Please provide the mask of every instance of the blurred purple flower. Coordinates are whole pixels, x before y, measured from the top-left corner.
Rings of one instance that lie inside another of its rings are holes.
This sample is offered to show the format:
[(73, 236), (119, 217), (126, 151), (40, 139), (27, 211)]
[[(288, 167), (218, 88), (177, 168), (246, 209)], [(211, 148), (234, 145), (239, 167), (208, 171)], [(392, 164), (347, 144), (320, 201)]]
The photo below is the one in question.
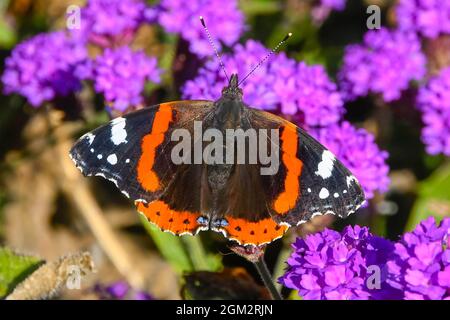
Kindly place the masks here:
[(99, 284), (94, 287), (94, 292), (98, 295), (100, 299), (105, 300), (154, 300), (154, 297), (147, 293), (143, 291), (139, 291), (133, 290), (126, 282), (120, 281), (107, 286)]
[(35, 107), (40, 106), (43, 102), (51, 100), (57, 96), (63, 96), (68, 94), (81, 88), (81, 84), (75, 73), (76, 67), (87, 59), (87, 52), (84, 46), (77, 41), (71, 38), (63, 32), (54, 32), (52, 33), (40, 34), (25, 41), (16, 46), (13, 50), (10, 57), (7, 58), (5, 64), (5, 70), (1, 78), (4, 86), (4, 92), (8, 94), (13, 93), (17, 93), (27, 98), (28, 102)]
[(434, 218), (430, 217), (420, 223), (413, 232), (404, 234), (400, 241), (395, 244), (395, 251), (393, 256), (387, 264), (388, 270), (388, 277), (387, 282), (393, 287), (404, 291), (405, 299), (419, 300), (428, 299), (435, 300), (450, 299), (450, 218), (446, 218), (437, 226)]
[(321, 143), (332, 151), (336, 156), (357, 178), (364, 190), (366, 199), (371, 199), (376, 191), (383, 192), (387, 191), (390, 181), (388, 175), (389, 168), (386, 163), (388, 155), (386, 151), (381, 151), (376, 144), (374, 140), (374, 136), (362, 129), (357, 129), (347, 122), (330, 126), (325, 128), (312, 130), (311, 132)]
[(401, 92), (407, 88), (411, 80), (419, 80), (424, 76), (426, 60), (420, 49), (421, 45), (417, 36), (411, 32), (390, 31), (384, 28), (370, 31), (365, 34), (363, 44), (350, 45), (346, 48), (341, 69), (338, 76), (339, 82), (343, 95), (346, 100), (352, 100), (360, 96), (364, 96), (371, 92), (381, 94), (385, 101), (389, 102), (400, 98)]
[(414, 31), (428, 38), (436, 38), (441, 33), (450, 33), (450, 1), (434, 0), (400, 0), (396, 10), (396, 15), (399, 29), (406, 31)]
[(322, 23), (329, 15), (333, 10), (339, 11), (343, 11), (345, 9), (346, 1), (347, 0), (319, 0), (317, 4), (312, 8), (311, 14), (313, 18), (313, 20), (317, 23)]
[(85, 65), (83, 70), (78, 69), (79, 73), (83, 73), (84, 77), (93, 80), (96, 92), (103, 94), (106, 101), (112, 103), (112, 107), (120, 111), (124, 111), (129, 107), (139, 105), (142, 101), (142, 93), (146, 81), (148, 80), (159, 84), (161, 71), (157, 68), (157, 62), (156, 58), (146, 56), (144, 52), (134, 52), (128, 47), (120, 47), (122, 48), (112, 49), (106, 48), (102, 54), (96, 57), (93, 62), (89, 62)]
[[(175, 0), (162, 0), (157, 10), (157, 13), (153, 12), (150, 17), (154, 18), (156, 15), (159, 22), (168, 32), (179, 33), (183, 39), (189, 42), (189, 47), (191, 52), (201, 57), (212, 55), (213, 51), (208, 41), (207, 36), (199, 20), (199, 16), (203, 16), (212, 35), (228, 46), (232, 45), (239, 39), (245, 28), (244, 23), (244, 15), (239, 11), (237, 1), (233, 0), (226, 1), (218, 0), (193, 0), (189, 1)], [(218, 51), (221, 47), (220, 43), (217, 43)]]
[[(308, 236), (304, 239), (298, 238), (292, 246), (294, 251), (287, 261), (288, 267), (287, 272), (278, 280), (286, 287), (298, 290), (300, 296), (307, 300), (341, 300), (378, 299), (392, 299), (400, 296), (398, 291), (388, 286), (384, 280), (384, 270), (387, 259), (394, 247), (390, 241), (371, 235), (367, 227), (347, 226), (342, 233), (327, 229), (321, 232)], [(369, 289), (367, 285), (368, 279), (373, 273), (370, 266), (377, 266), (381, 272), (381, 281), (379, 289)]]
[[(303, 62), (298, 62), (288, 57), (283, 53), (273, 55), (270, 60), (260, 66), (241, 86), (244, 93), (243, 100), (251, 106), (262, 109), (271, 110), (279, 110), (283, 113), (292, 115), (301, 112), (303, 116), (305, 124), (309, 126), (323, 126), (335, 123), (341, 118), (344, 112), (343, 102), (335, 84), (330, 80), (322, 66), (308, 66)], [(220, 97), (222, 88), (227, 84), (217, 59), (207, 61), (204, 67), (200, 69), (198, 75), (195, 79), (188, 81), (182, 89), (184, 98), (198, 98), (215, 100)], [(229, 73), (236, 73), (242, 78), (270, 51), (257, 41), (249, 40), (243, 45), (237, 44), (233, 54), (224, 54), (223, 61)]]
[(435, 77), (430, 79), (427, 84), (419, 89), (417, 101), (418, 107), (423, 113), (422, 118), (425, 126), (422, 132), (422, 139), (425, 143), (427, 152), (434, 155), (434, 154), (443, 153), (448, 156), (450, 156), (450, 67), (441, 71), (440, 74)]
[(120, 36), (122, 41), (133, 33), (145, 19), (146, 6), (143, 0), (88, 0), (87, 5), (81, 9), (81, 32), (74, 34), (79, 34), (82, 38), (100, 45), (108, 46), (108, 39), (112, 37)]

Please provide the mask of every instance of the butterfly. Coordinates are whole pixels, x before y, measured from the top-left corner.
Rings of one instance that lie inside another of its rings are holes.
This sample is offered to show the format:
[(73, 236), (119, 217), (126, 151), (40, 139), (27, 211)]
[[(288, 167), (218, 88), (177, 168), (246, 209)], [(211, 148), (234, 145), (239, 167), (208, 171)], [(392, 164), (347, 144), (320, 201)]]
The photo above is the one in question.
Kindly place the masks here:
[[(301, 128), (279, 116), (247, 106), (243, 101), (237, 75), (233, 74), (218, 101), (190, 100), (164, 103), (128, 113), (82, 136), (71, 149), (70, 157), (85, 176), (101, 176), (115, 183), (119, 190), (134, 202), (138, 211), (162, 230), (178, 235), (194, 235), (203, 230), (210, 230), (222, 233), (225, 237), (242, 245), (262, 246), (282, 237), (289, 228), (306, 222), (318, 215), (331, 214), (344, 218), (358, 209), (364, 202), (364, 193), (357, 179), (333, 154)], [(253, 154), (257, 148), (266, 150), (264, 158)], [(195, 135), (200, 124), (204, 135)], [(270, 164), (275, 170), (267, 170)]]

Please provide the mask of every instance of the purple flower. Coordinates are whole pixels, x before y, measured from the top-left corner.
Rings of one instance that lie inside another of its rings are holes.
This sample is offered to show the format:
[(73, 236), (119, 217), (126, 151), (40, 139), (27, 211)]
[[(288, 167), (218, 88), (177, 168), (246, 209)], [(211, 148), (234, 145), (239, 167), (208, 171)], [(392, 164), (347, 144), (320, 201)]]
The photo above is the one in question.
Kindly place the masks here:
[[(322, 66), (310, 66), (286, 57), (284, 53), (272, 55), (271, 59), (260, 66), (241, 86), (244, 93), (243, 100), (251, 106), (262, 109), (281, 111), (285, 114), (293, 115), (300, 112), (307, 126), (325, 126), (339, 121), (344, 112), (343, 102), (335, 84), (330, 80)], [(184, 98), (198, 98), (215, 100), (219, 98), (222, 89), (227, 83), (217, 60), (210, 60), (200, 69), (197, 77), (186, 83), (182, 90)], [(229, 74), (237, 73), (241, 79), (270, 51), (261, 44), (250, 39), (243, 45), (239, 44), (235, 46), (234, 53), (224, 55), (223, 60)]]
[(368, 286), (369, 278), (373, 273), (372, 268), (383, 272), (388, 257), (394, 247), (391, 242), (370, 234), (368, 228), (356, 226), (355, 227), (347, 226), (342, 233), (327, 229), (321, 232), (308, 236), (304, 239), (298, 238), (292, 246), (294, 250), (287, 262), (288, 268), (286, 273), (278, 280), (285, 286), (299, 291), (299, 295), (308, 300), (316, 300), (320, 299), (329, 300), (346, 300), (392, 298), (399, 297), (399, 292), (387, 285), (382, 274), (380, 286), (375, 288)]
[(350, 100), (366, 95), (370, 92), (374, 93), (381, 94), (384, 100), (388, 102), (400, 98), (402, 91), (408, 88), (409, 82), (413, 80), (419, 80), (424, 76), (426, 59), (420, 50), (420, 41), (414, 33), (410, 32), (390, 31), (384, 28), (370, 31), (365, 34), (363, 44), (350, 45), (346, 48), (343, 60), (343, 64), (338, 76), (341, 90), (345, 99)]
[(388, 156), (387, 152), (380, 150), (376, 144), (372, 135), (363, 129), (357, 129), (347, 122), (340, 123), (324, 128), (310, 131), (321, 143), (332, 151), (336, 156), (356, 177), (363, 187), (367, 199), (371, 199), (376, 191), (383, 192), (387, 191), (390, 181), (388, 177), (388, 173), (389, 169), (386, 163), (386, 159)]
[(122, 48), (112, 49), (106, 48), (101, 56), (100, 54), (92, 63), (86, 63), (83, 73), (85, 77), (93, 80), (96, 92), (103, 93), (106, 101), (112, 103), (112, 107), (120, 111), (123, 111), (130, 107), (138, 105), (142, 102), (142, 93), (144, 85), (147, 80), (157, 83), (160, 81), (160, 71), (157, 67), (157, 62), (156, 58), (146, 56), (144, 52), (134, 52), (128, 47), (120, 47)]
[(434, 155), (440, 153), (450, 156), (450, 67), (441, 71), (439, 75), (429, 80), (427, 84), (419, 89), (418, 97), (417, 101), (418, 107), (422, 112), (422, 118), (425, 126), (422, 131), (422, 139), (426, 146), (427, 152)]
[(319, 3), (315, 5), (312, 9), (311, 14), (313, 18), (316, 23), (322, 23), (329, 15), (333, 10), (339, 11), (343, 11), (345, 9), (346, 1), (347, 0), (320, 0)]
[(139, 291), (133, 290), (126, 282), (120, 281), (107, 286), (98, 284), (94, 287), (94, 292), (98, 295), (100, 299), (107, 300), (152, 300), (155, 298), (147, 293), (143, 291)]
[(450, 230), (450, 218), (446, 218), (437, 226), (433, 217), (430, 217), (420, 223), (413, 232), (404, 234), (400, 241), (395, 244), (395, 251), (387, 264), (388, 270), (388, 277), (387, 282), (393, 287), (404, 291), (405, 299), (429, 299), (433, 300), (450, 299), (450, 244), (449, 240)]
[(51, 100), (58, 96), (64, 96), (81, 88), (81, 84), (79, 80), (75, 75), (75, 70), (80, 63), (84, 62), (87, 58), (87, 51), (83, 45), (69, 37), (63, 32), (52, 32), (54, 33), (40, 34), (25, 41), (16, 46), (12, 52), (11, 56), (6, 59), (4, 72), (2, 78), (5, 94), (17, 93), (27, 98), (28, 102), (35, 107), (40, 106), (43, 102)]
[(396, 15), (399, 29), (407, 31), (414, 31), (428, 38), (436, 38), (441, 33), (450, 33), (450, 1), (432, 0), (400, 0), (396, 10)]
[[(188, 1), (176, 0), (161, 0), (157, 14), (153, 13), (152, 17), (157, 16), (158, 21), (168, 32), (179, 33), (183, 39), (189, 42), (190, 51), (201, 57), (208, 56), (213, 53), (206, 34), (199, 20), (199, 16), (203, 16), (212, 35), (227, 46), (233, 45), (239, 38), (245, 29), (244, 24), (244, 15), (239, 11), (237, 1), (233, 0), (226, 1), (218, 0), (192, 0)], [(217, 46), (220, 51), (221, 46), (218, 42)]]
[(81, 31), (79, 34), (85, 39), (100, 45), (108, 46), (108, 38), (112, 38), (119, 36), (122, 38), (126, 38), (136, 30), (141, 23), (145, 21), (146, 4), (141, 0), (89, 0), (86, 5), (81, 11)]

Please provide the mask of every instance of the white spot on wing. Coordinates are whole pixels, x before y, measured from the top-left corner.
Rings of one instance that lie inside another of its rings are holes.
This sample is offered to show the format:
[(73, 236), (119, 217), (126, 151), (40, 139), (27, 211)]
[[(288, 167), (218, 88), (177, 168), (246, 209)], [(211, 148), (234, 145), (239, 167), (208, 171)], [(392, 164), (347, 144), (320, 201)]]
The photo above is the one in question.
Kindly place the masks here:
[(328, 189), (324, 188), (322, 188), (319, 193), (319, 197), (320, 199), (324, 199), (328, 198), (329, 194), (329, 193)]
[(103, 158), (102, 154), (98, 154), (97, 157), (98, 159), (102, 159)]
[(320, 176), (324, 179), (331, 177), (332, 172), (334, 164), (335, 157), (330, 151), (326, 150), (324, 150), (322, 154), (322, 160), (318, 165), (317, 171), (314, 173), (319, 176)]
[(338, 193), (334, 193), (333, 197), (334, 195), (334, 198), (338, 198), (339, 196), (339, 194)]
[(95, 135), (89, 132), (85, 134), (80, 138), (80, 140), (85, 139), (87, 139), (90, 146), (93, 142), (95, 137)]
[(107, 161), (112, 165), (118, 164), (117, 163), (118, 160), (116, 154), (111, 154), (107, 157)]
[(351, 176), (347, 176), (346, 179), (347, 187), (351, 187), (349, 186), (353, 183), (351, 182), (357, 182), (357, 180), (352, 174)]
[(126, 159), (125, 163), (129, 163), (130, 161), (130, 159)]
[(126, 119), (122, 117), (118, 117), (111, 122), (111, 141), (116, 145), (127, 142), (126, 137), (127, 137), (127, 133), (125, 129), (126, 123)]

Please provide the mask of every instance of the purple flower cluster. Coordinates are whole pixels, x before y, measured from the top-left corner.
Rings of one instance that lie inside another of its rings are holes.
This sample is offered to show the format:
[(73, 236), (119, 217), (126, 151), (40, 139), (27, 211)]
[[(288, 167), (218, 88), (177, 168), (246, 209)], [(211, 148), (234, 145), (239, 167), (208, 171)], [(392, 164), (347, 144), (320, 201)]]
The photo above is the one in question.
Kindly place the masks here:
[(81, 88), (80, 80), (75, 76), (75, 70), (87, 57), (87, 50), (83, 45), (69, 37), (65, 32), (54, 32), (53, 33), (41, 34), (27, 40), (16, 46), (11, 55), (5, 62), (5, 70), (1, 79), (4, 85), (4, 92), (8, 94), (13, 93), (17, 93), (27, 98), (30, 104), (35, 107), (39, 106), (44, 102), (53, 99), (57, 96), (63, 96), (68, 94)]
[(390, 296), (395, 295), (395, 290), (391, 290), (385, 283), (379, 288), (374, 283), (374, 289), (369, 289), (368, 280), (372, 273), (371, 266), (376, 265), (379, 271), (384, 268), (388, 256), (393, 249), (393, 244), (388, 241), (370, 234), (368, 228), (356, 226), (355, 227), (347, 226), (342, 233), (327, 229), (319, 233), (308, 236), (304, 239), (298, 238), (292, 246), (294, 251), (287, 262), (289, 267), (284, 276), (279, 280), (284, 286), (298, 290), (300, 296), (308, 300), (348, 300), (371, 299), (381, 296), (381, 291)]
[(395, 244), (382, 238), (372, 235), (366, 227), (347, 227), (340, 233), (327, 229), (319, 233), (308, 236), (304, 239), (298, 238), (292, 246), (294, 251), (287, 261), (288, 267), (286, 273), (278, 280), (285, 286), (299, 291), (299, 295), (306, 299), (443, 299), (450, 298), (450, 249), (449, 245), (450, 223), (450, 218), (446, 218), (438, 227), (432, 217), (422, 222), (412, 233), (407, 233)]
[[(281, 111), (282, 113), (292, 115), (300, 112), (304, 119), (303, 123), (309, 126), (325, 126), (338, 122), (344, 113), (343, 102), (335, 84), (331, 81), (322, 66), (310, 66), (286, 57), (284, 52), (273, 56), (270, 60), (259, 67), (241, 86), (244, 93), (243, 99), (249, 105), (261, 109)], [(222, 89), (227, 83), (217, 60), (210, 60), (200, 69), (197, 77), (186, 83), (182, 90), (185, 98), (219, 99)], [(233, 54), (227, 54), (222, 57), (228, 72), (237, 74), (242, 78), (270, 51), (261, 44), (250, 39), (243, 45), (236, 45)]]
[(414, 31), (428, 38), (435, 38), (442, 33), (450, 34), (450, 1), (434, 0), (400, 0), (396, 10), (396, 14), (399, 30)]
[(433, 300), (450, 299), (450, 218), (444, 219), (438, 227), (433, 217), (430, 217), (419, 224), (413, 232), (405, 234), (399, 242), (395, 244), (395, 248), (394, 255), (387, 264), (388, 270), (388, 278), (387, 282), (393, 287), (404, 291), (404, 298), (410, 300), (421, 300), (428, 299)]
[(132, 289), (126, 282), (120, 281), (107, 286), (98, 284), (94, 288), (94, 292), (98, 295), (100, 299), (105, 300), (154, 300), (154, 297), (147, 293), (143, 291), (137, 291)]
[(115, 109), (120, 111), (124, 111), (128, 108), (142, 103), (142, 98), (141, 94), (144, 88), (144, 84), (148, 80), (156, 83), (160, 81), (160, 71), (157, 67), (157, 59), (146, 56), (143, 52), (134, 52), (128, 47), (122, 47), (115, 49), (106, 48), (102, 54), (96, 57), (95, 61), (87, 63), (87, 68), (84, 72), (86, 73), (86, 78), (93, 80), (96, 92), (103, 94), (107, 102)]
[(363, 44), (351, 45), (346, 48), (343, 60), (343, 64), (338, 76), (342, 93), (346, 100), (351, 100), (361, 96), (365, 96), (370, 92), (381, 94), (385, 101), (389, 102), (400, 98), (401, 92), (407, 88), (411, 80), (419, 80), (424, 76), (425, 72), (426, 59), (421, 50), (421, 45), (417, 36), (413, 32), (392, 31), (382, 28), (382, 29), (369, 31), (365, 34)]
[(312, 130), (312, 134), (325, 146), (336, 155), (339, 160), (355, 175), (365, 191), (365, 195), (367, 199), (371, 199), (374, 195), (374, 191), (378, 191), (383, 192), (387, 191), (390, 181), (388, 175), (389, 169), (386, 162), (388, 156), (387, 152), (380, 150), (374, 140), (374, 136), (362, 129), (358, 129), (354, 127), (349, 123), (344, 121), (344, 122), (316, 130)]
[(433, 154), (443, 153), (448, 156), (450, 156), (450, 68), (446, 68), (440, 72), (440, 74), (435, 77), (430, 79), (426, 85), (420, 88), (417, 100), (418, 107), (422, 112), (422, 118), (425, 126), (422, 132), (422, 139), (425, 144), (428, 153)]
[[(199, 16), (205, 17), (208, 28), (213, 35), (220, 41), (229, 46), (233, 45), (240, 37), (245, 29), (244, 20), (244, 16), (238, 8), (238, 4), (236, 0), (230, 0), (226, 1), (218, 0), (193, 0), (189, 1), (175, 0), (162, 0), (156, 14), (158, 22), (164, 27), (166, 31), (173, 33), (179, 33), (183, 39), (189, 42), (189, 47), (191, 52), (201, 57), (209, 56), (213, 53), (204, 30), (199, 20)], [(221, 46), (219, 42), (217, 46), (219, 50)]]
[(81, 11), (81, 36), (86, 40), (102, 45), (107, 45), (107, 38), (119, 36), (123, 38), (132, 33), (137, 29), (139, 25), (145, 21), (145, 13), (146, 7), (145, 3), (141, 0), (89, 0), (86, 5)]
[[(157, 62), (156, 58), (146, 56), (143, 52), (134, 52), (128, 47), (120, 46), (121, 42), (128, 43), (134, 32), (144, 20), (146, 5), (142, 0), (111, 1), (107, 0), (89, 0), (86, 6), (81, 9), (81, 31), (72, 30), (70, 33), (56, 32), (38, 35), (16, 46), (12, 52), (11, 57), (7, 58), (2, 79), (5, 93), (18, 93), (27, 98), (30, 103), (36, 107), (59, 96), (66, 95), (81, 88), (81, 80), (93, 80), (96, 93), (102, 93), (107, 101), (113, 108), (123, 111), (142, 102), (142, 93), (146, 81), (159, 82), (161, 72), (157, 67)], [(87, 51), (87, 42), (94, 43), (104, 48), (103, 52), (93, 60), (89, 57)]]

